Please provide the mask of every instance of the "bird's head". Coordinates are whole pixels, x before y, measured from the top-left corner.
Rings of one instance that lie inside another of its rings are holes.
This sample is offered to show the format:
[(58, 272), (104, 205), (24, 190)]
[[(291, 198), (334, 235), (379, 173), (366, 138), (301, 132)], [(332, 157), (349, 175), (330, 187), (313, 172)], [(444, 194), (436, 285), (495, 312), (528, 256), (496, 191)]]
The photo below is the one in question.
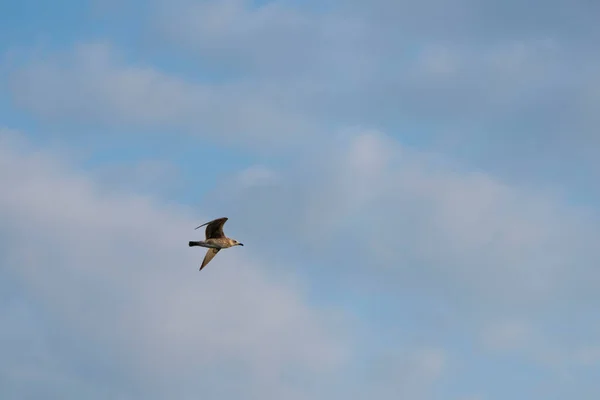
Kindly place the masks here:
[(243, 243), (238, 242), (237, 240), (233, 240), (233, 245), (236, 246), (244, 246)]

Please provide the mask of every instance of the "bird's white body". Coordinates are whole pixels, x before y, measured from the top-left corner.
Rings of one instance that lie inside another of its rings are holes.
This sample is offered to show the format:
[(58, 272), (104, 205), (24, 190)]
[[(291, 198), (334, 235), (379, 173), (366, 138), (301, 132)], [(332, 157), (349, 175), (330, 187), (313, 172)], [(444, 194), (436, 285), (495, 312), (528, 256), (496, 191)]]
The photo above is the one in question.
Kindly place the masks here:
[(232, 239), (226, 238), (211, 238), (204, 241), (200, 241), (196, 242), (199, 246), (209, 248), (214, 248), (218, 249), (229, 248), (239, 244), (238, 242)]
[(221, 249), (228, 248), (235, 246), (242, 246), (244, 245), (236, 240), (225, 237), (223, 230), (223, 225), (227, 220), (229, 218), (220, 218), (198, 226), (196, 229), (201, 227), (207, 225), (205, 236), (206, 236), (205, 241), (190, 241), (188, 246), (197, 246), (209, 248), (201, 265), (200, 270), (210, 262)]

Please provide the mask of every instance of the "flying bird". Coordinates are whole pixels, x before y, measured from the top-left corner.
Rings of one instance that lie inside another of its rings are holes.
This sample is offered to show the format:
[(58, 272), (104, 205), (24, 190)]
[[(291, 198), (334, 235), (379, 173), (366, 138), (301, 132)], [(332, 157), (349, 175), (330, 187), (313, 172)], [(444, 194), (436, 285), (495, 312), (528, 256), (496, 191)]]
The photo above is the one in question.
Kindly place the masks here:
[(222, 217), (201, 225), (195, 228), (196, 229), (206, 225), (205, 237), (205, 241), (189, 241), (189, 247), (198, 246), (209, 248), (199, 269), (200, 272), (215, 256), (221, 249), (228, 248), (235, 246), (245, 246), (236, 240), (226, 237), (223, 231), (223, 225), (229, 219), (226, 217)]

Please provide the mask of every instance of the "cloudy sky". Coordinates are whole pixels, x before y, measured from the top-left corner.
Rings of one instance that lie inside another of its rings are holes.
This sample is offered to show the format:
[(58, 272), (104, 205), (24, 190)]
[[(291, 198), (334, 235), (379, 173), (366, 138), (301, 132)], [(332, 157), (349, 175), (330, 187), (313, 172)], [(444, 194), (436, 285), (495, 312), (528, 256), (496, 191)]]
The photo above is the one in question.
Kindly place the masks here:
[[(275, 1), (253, 0), (66, 0), (55, 2), (25, 0), (0, 3), (0, 355), (0, 398), (5, 399), (237, 399), (588, 400), (600, 398), (600, 245), (600, 158), (599, 3), (585, 0), (516, 1), (468, 0)], [(221, 215), (230, 217), (224, 231), (246, 245), (220, 253), (202, 273), (197, 272), (205, 251), (186, 244), (203, 236), (193, 227)]]

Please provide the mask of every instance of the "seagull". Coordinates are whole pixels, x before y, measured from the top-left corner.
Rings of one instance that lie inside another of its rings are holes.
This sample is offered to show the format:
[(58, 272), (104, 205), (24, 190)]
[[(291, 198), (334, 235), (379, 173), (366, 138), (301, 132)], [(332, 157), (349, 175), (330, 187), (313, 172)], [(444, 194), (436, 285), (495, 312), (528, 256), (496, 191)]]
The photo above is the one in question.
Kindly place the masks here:
[(226, 217), (222, 217), (201, 225), (195, 228), (196, 229), (206, 225), (206, 229), (205, 233), (206, 239), (205, 241), (189, 241), (189, 247), (198, 246), (209, 248), (199, 269), (200, 272), (214, 257), (221, 249), (228, 248), (235, 246), (245, 246), (236, 240), (225, 237), (223, 230), (223, 225), (229, 219)]

